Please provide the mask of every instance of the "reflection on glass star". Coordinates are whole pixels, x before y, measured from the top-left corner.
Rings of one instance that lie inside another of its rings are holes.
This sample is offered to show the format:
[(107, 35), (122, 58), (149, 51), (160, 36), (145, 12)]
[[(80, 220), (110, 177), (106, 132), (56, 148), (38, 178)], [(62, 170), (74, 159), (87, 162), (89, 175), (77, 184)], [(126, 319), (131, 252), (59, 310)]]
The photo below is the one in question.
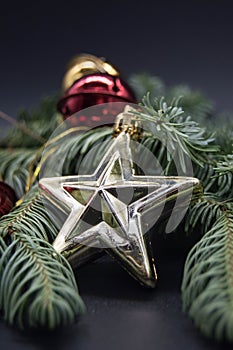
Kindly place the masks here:
[(143, 176), (135, 175), (133, 165), (130, 144), (130, 136), (126, 133), (122, 132), (115, 140), (96, 170), (92, 175), (67, 176), (41, 179), (40, 186), (45, 196), (58, 207), (68, 207), (69, 214), (54, 243), (54, 248), (59, 252), (71, 252), (70, 256), (75, 255), (75, 259), (85, 260), (85, 255), (90, 259), (95, 256), (97, 250), (103, 249), (112, 256), (135, 278), (142, 284), (153, 288), (157, 278), (154, 261), (150, 246), (150, 241), (147, 231), (156, 223), (163, 212), (165, 204), (174, 201), (178, 195), (183, 198), (181, 202), (185, 204), (185, 199), (189, 198), (194, 186), (199, 184), (198, 179), (187, 177)]

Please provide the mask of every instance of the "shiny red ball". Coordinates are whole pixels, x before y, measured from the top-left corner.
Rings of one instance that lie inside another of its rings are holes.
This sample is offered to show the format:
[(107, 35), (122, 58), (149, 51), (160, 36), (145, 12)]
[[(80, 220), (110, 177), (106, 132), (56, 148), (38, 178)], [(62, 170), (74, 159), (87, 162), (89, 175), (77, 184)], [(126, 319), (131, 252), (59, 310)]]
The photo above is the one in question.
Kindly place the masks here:
[(0, 217), (10, 212), (10, 211), (14, 206), (17, 199), (15, 191), (8, 185), (5, 183), (0, 181)]
[(63, 115), (65, 119), (85, 108), (95, 105), (106, 103), (109, 103), (108, 110), (106, 110), (106, 105), (100, 113), (101, 114), (91, 119), (86, 117), (83, 115), (78, 116), (77, 124), (93, 127), (98, 124), (100, 119), (103, 124), (114, 124), (115, 116), (120, 112), (114, 106), (114, 102), (136, 103), (136, 97), (131, 87), (118, 76), (114, 76), (104, 73), (96, 73), (94, 74), (86, 75), (79, 79), (68, 89), (63, 97), (58, 101), (57, 108)]

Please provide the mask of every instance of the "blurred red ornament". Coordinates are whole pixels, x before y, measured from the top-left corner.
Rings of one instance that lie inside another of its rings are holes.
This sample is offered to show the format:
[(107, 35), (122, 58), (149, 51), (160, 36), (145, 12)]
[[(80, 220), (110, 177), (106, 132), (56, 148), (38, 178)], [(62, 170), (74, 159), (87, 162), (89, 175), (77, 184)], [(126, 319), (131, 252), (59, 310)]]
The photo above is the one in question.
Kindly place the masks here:
[(10, 211), (14, 206), (17, 199), (15, 191), (8, 185), (5, 183), (0, 181), (0, 217), (10, 212)]
[(88, 107), (105, 103), (110, 104), (99, 109), (99, 114), (92, 117), (84, 115), (85, 114), (78, 115), (76, 121), (77, 125), (83, 125), (93, 127), (100, 124), (100, 120), (104, 124), (113, 124), (116, 116), (120, 111), (116, 104), (114, 107), (114, 102), (133, 103), (137, 102), (133, 91), (128, 84), (119, 77), (117, 72), (114, 67), (102, 60), (94, 56), (88, 55), (81, 55), (74, 60), (66, 74), (64, 80), (63, 85), (66, 90), (62, 98), (59, 100), (57, 105), (58, 109), (63, 115), (65, 119), (78, 112)]

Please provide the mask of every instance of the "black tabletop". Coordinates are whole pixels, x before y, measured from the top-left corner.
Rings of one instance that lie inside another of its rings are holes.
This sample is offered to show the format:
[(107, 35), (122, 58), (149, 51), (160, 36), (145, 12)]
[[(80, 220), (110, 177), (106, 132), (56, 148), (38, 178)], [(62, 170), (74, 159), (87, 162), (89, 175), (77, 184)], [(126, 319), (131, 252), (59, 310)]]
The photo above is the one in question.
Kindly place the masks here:
[(182, 311), (181, 295), (180, 291), (186, 246), (181, 243), (179, 248), (177, 238), (165, 238), (158, 235), (153, 241), (157, 270), (159, 278), (157, 287), (153, 289), (147, 289), (141, 286), (135, 281), (114, 261), (110, 257), (105, 256), (93, 263), (79, 269), (76, 274), (80, 292), (87, 307), (86, 315), (82, 316), (73, 326), (53, 332), (33, 332), (21, 333), (17, 330), (8, 326), (1, 322), (0, 345), (2, 349), (18, 350), (25, 349), (45, 349), (70, 350), (77, 349), (82, 350), (135, 349), (184, 350), (188, 349), (193, 350), (216, 350), (231, 349), (230, 344), (219, 344), (211, 340), (204, 338), (194, 326), (192, 322)]

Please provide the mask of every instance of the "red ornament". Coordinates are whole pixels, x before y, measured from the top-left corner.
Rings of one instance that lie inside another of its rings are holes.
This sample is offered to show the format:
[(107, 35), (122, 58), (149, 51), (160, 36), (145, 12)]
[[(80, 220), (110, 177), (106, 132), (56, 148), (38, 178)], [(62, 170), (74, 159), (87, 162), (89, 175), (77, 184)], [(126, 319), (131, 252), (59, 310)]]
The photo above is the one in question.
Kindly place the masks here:
[(0, 181), (0, 217), (10, 212), (10, 211), (14, 206), (17, 199), (15, 191), (8, 185), (5, 183)]
[[(76, 121), (77, 125), (83, 125), (91, 127), (94, 127), (100, 124), (100, 120), (104, 124), (114, 124), (115, 116), (120, 112), (114, 102), (133, 103), (137, 102), (134, 92), (126, 82), (120, 78), (114, 67), (107, 65), (108, 71), (101, 72), (101, 68), (105, 67), (105, 62), (93, 56), (87, 55), (82, 55), (77, 58), (73, 66), (70, 67), (64, 79), (65, 83), (65, 88), (71, 84), (71, 86), (67, 88), (64, 95), (58, 102), (57, 107), (64, 117), (66, 119), (72, 115), (90, 106), (109, 103), (106, 109), (106, 105), (101, 109), (99, 109), (99, 115), (94, 116), (78, 115)], [(83, 68), (84, 67), (89, 67), (88, 71)], [(72, 74), (74, 74), (74, 81), (72, 81)]]

